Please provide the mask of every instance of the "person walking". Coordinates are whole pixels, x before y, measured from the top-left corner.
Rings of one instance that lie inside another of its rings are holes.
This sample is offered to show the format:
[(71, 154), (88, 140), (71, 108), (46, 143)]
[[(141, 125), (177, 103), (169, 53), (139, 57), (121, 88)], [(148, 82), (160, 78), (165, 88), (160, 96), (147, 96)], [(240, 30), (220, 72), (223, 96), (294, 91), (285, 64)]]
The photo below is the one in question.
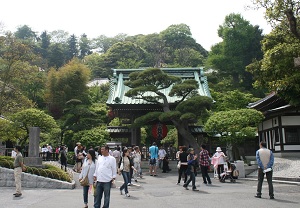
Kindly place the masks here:
[(134, 147), (134, 151), (132, 155), (132, 156), (134, 167), (137, 171), (134, 172), (134, 178), (135, 182), (137, 182), (137, 178), (139, 174), (141, 178), (141, 154), (138, 146), (136, 146)]
[(136, 173), (137, 171), (134, 167), (134, 165), (131, 158), (129, 156), (129, 151), (128, 149), (124, 149), (122, 155), (122, 156), (120, 159), (118, 167), (118, 174), (120, 175), (122, 174), (124, 182), (122, 186), (121, 185), (120, 190), (121, 196), (123, 193), (123, 188), (125, 191), (125, 195), (126, 197), (130, 197), (129, 193), (128, 192), (128, 187), (130, 176), (130, 169), (133, 169)]
[(111, 186), (114, 181), (116, 177), (116, 162), (114, 157), (109, 155), (109, 148), (107, 145), (101, 147), (101, 155), (103, 156), (98, 156), (98, 159), (96, 163), (96, 169), (94, 175), (94, 181), (97, 181), (96, 186), (96, 193), (94, 197), (94, 208), (100, 208), (102, 197), (104, 192), (104, 203), (103, 208), (109, 208), (110, 198), (110, 194)]
[(191, 176), (189, 178), (183, 186), (186, 190), (188, 190), (188, 186), (191, 181), (192, 183), (192, 190), (194, 191), (198, 191), (195, 184), (196, 181), (195, 176), (195, 170), (197, 155), (194, 154), (194, 150), (193, 148), (189, 148), (188, 152), (189, 154), (187, 158), (188, 162), (188, 164), (187, 175)]
[(223, 153), (221, 147), (217, 147), (216, 149), (216, 153), (213, 155), (212, 160), (212, 165), (213, 163), (214, 167), (218, 167), (217, 168), (218, 179), (220, 180), (221, 178), (220, 174), (224, 172), (224, 167), (226, 155)]
[(12, 194), (16, 197), (20, 197), (22, 195), (21, 190), (21, 177), (22, 171), (25, 171), (26, 169), (23, 162), (23, 157), (21, 153), (22, 148), (19, 146), (15, 146), (14, 151), (16, 152), (16, 156), (14, 162), (14, 175), (16, 187), (16, 193)]
[(271, 150), (267, 149), (266, 147), (266, 143), (264, 142), (260, 142), (260, 148), (256, 153), (256, 158), (258, 165), (258, 179), (257, 192), (255, 196), (257, 198), (261, 198), (262, 192), (261, 194), (263, 181), (264, 179), (264, 175), (266, 174), (269, 190), (269, 195), (270, 199), (274, 199), (274, 193), (272, 179), (274, 160), (274, 156)]
[(156, 170), (157, 172), (157, 167), (158, 151), (158, 147), (157, 147), (155, 142), (154, 141), (151, 147), (149, 147), (149, 157), (150, 155), (149, 168), (150, 176), (157, 176)]
[(61, 146), (60, 149), (60, 154), (59, 152), (60, 156), (61, 168), (63, 171), (63, 166), (65, 166), (65, 172), (67, 172), (67, 156), (65, 148), (65, 146)]
[(201, 171), (203, 179), (203, 183), (206, 184), (211, 184), (211, 180), (209, 174), (208, 176), (208, 171), (210, 164), (210, 160), (209, 153), (206, 149), (206, 145), (201, 145), (201, 150), (199, 159), (200, 167), (201, 167)]
[(179, 151), (181, 152), (178, 155), (178, 164), (179, 168), (178, 173), (178, 182), (175, 184), (180, 185), (180, 183), (183, 173), (184, 175), (184, 182), (185, 184), (187, 180), (187, 176), (186, 172), (188, 167), (187, 158), (188, 157), (187, 148), (184, 146), (180, 146)]
[(88, 192), (91, 187), (93, 184), (93, 178), (95, 171), (96, 167), (96, 163), (95, 150), (91, 149), (89, 150), (88, 151), (87, 156), (83, 163), (82, 168), (82, 170), (79, 176), (79, 180), (81, 180), (85, 178), (87, 175), (89, 183), (89, 184), (85, 186), (83, 186), (83, 192), (84, 208), (87, 208), (88, 206)]

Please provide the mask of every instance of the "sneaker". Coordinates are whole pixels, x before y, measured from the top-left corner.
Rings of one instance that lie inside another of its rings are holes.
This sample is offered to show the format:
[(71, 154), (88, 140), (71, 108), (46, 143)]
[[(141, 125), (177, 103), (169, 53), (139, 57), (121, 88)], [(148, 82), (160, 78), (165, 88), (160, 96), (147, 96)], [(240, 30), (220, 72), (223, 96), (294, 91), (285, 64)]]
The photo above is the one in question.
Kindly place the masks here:
[(176, 185), (180, 185), (180, 182), (177, 182)]
[(153, 176), (151, 173), (150, 176)]
[(191, 189), (194, 191), (200, 191), (196, 188)]
[(187, 190), (189, 190), (187, 186), (187, 185), (184, 184), (183, 187)]
[(270, 196), (270, 199), (275, 199), (274, 196)]
[(130, 197), (130, 196), (127, 192), (125, 195), (126, 197)]
[(131, 183), (128, 183), (128, 186), (131, 186)]
[(261, 198), (261, 196), (260, 195), (256, 195), (253, 197), (257, 198)]
[(23, 194), (20, 193), (17, 193), (13, 196), (18, 197), (19, 197)]

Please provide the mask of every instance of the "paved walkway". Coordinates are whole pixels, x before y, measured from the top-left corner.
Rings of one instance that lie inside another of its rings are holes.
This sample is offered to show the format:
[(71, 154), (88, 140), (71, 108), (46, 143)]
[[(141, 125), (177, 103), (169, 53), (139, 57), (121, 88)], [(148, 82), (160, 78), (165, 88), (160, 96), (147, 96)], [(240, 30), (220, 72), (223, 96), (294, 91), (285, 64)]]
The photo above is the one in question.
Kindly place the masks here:
[[(263, 186), (263, 192), (262, 199), (258, 199), (254, 198), (257, 180), (244, 180), (240, 179), (235, 183), (225, 182), (227, 183), (221, 183), (214, 179), (212, 181), (214, 185), (208, 186), (203, 184), (200, 176), (197, 177), (197, 187), (200, 191), (195, 192), (191, 190), (185, 190), (182, 186), (176, 185), (177, 177), (176, 170), (169, 173), (159, 173), (158, 177), (149, 176), (146, 172), (143, 179), (140, 179), (136, 185), (129, 188), (131, 198), (126, 198), (122, 196), (117, 188), (112, 189), (111, 194), (111, 208), (123, 207), (124, 208), (134, 207), (151, 208), (155, 207), (159, 208), (204, 207), (211, 208), (228, 207), (233, 208), (237, 207), (250, 208), (256, 207), (271, 208), (279, 207), (300, 208), (300, 185), (274, 183), (275, 195), (275, 200), (270, 200), (268, 196), (267, 182)], [(43, 189), (23, 189), (23, 197), (17, 198), (13, 197), (14, 188), (0, 187), (0, 207), (7, 208), (54, 208), (58, 207), (67, 208), (77, 208), (83, 207), (82, 191), (81, 187), (71, 190)], [(122, 179), (119, 175), (117, 178), (117, 186), (122, 186)], [(93, 197), (89, 195), (89, 207), (93, 207)]]

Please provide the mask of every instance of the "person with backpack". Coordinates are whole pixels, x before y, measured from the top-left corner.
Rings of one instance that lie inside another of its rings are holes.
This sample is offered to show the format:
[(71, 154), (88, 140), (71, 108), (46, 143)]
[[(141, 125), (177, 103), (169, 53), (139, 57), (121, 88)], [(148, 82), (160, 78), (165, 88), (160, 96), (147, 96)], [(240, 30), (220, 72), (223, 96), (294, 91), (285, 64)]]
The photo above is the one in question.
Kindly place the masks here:
[(189, 148), (188, 151), (189, 155), (187, 156), (188, 164), (187, 175), (189, 175), (190, 176), (186, 183), (182, 186), (187, 190), (188, 190), (188, 186), (191, 181), (192, 183), (192, 190), (194, 191), (198, 191), (195, 184), (195, 174), (197, 155), (194, 154), (194, 150), (193, 148)]

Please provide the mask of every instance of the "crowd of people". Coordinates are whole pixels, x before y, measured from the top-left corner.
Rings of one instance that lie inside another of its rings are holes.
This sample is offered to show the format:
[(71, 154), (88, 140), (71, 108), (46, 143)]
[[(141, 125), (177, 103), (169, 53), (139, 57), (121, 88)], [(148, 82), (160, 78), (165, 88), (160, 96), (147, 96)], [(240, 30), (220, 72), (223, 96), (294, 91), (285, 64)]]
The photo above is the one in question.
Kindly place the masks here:
[[(115, 181), (117, 174), (122, 175), (123, 179), (123, 183), (119, 188), (120, 194), (130, 198), (128, 187), (132, 185), (132, 180), (138, 183), (138, 179), (143, 177), (141, 166), (142, 160), (142, 154), (138, 146), (130, 147), (124, 147), (116, 146), (113, 152), (108, 146), (103, 146), (94, 148), (90, 147), (87, 151), (79, 141), (74, 149), (74, 159), (76, 163), (73, 170), (80, 173), (79, 180), (83, 188), (83, 197), (84, 207), (88, 207), (88, 194), (94, 194), (94, 208), (100, 208), (102, 198), (104, 198), (103, 207), (108, 208), (110, 201), (110, 189), (115, 186)], [(216, 152), (211, 156), (206, 148), (206, 145), (201, 145), (201, 151), (197, 154), (194, 149), (190, 147), (180, 146), (178, 151), (174, 154), (177, 161), (178, 175), (177, 185), (180, 185), (183, 178), (183, 186), (187, 191), (190, 183), (193, 191), (197, 191), (196, 182), (197, 171), (200, 167), (204, 184), (210, 185), (212, 182), (208, 172), (212, 164), (217, 171), (216, 174), (220, 181), (223, 173), (226, 162), (226, 156), (220, 147), (216, 147)], [(265, 143), (261, 141), (260, 148), (256, 153), (256, 157), (258, 164), (258, 182), (256, 198), (261, 198), (261, 192), (264, 175), (266, 175), (269, 187), (269, 193), (270, 199), (274, 199), (272, 180), (272, 169), (274, 162), (274, 157), (272, 151), (268, 150)], [(148, 153), (149, 159), (149, 176), (157, 176), (157, 168), (162, 169), (163, 173), (170, 171), (168, 164), (168, 154), (161, 145), (159, 149), (154, 141)], [(15, 197), (22, 196), (20, 178), (21, 172), (25, 170), (20, 146), (16, 146), (12, 154), (14, 158), (16, 190)], [(66, 146), (61, 146), (58, 151), (60, 156), (61, 168), (66, 170), (67, 166)]]

